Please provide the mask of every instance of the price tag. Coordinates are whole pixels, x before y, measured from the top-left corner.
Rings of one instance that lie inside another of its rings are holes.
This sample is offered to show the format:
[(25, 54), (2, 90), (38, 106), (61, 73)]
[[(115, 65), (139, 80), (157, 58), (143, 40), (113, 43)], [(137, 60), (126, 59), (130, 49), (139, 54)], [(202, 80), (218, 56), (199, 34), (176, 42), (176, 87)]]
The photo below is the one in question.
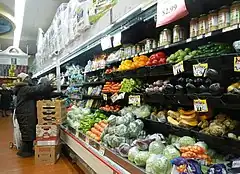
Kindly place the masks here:
[(103, 51), (108, 49), (113, 47), (112, 46), (111, 38), (112, 37), (108, 36), (102, 39), (101, 40), (101, 46)]
[(222, 32), (228, 32), (234, 30), (238, 28), (238, 25), (235, 25), (222, 29)]
[(240, 57), (234, 57), (234, 71), (236, 72), (240, 72)]
[(195, 77), (202, 77), (207, 69), (208, 69), (208, 63), (200, 64), (201, 63), (193, 65), (193, 73)]
[(232, 162), (232, 168), (240, 168), (240, 160), (236, 160)]
[(87, 135), (85, 138), (85, 142), (88, 146), (89, 144), (89, 137)]
[(113, 46), (116, 47), (121, 45), (121, 36), (122, 36), (121, 32), (118, 33), (113, 36)]
[(105, 147), (101, 145), (100, 144), (99, 152), (103, 157), (105, 154)]
[(174, 65), (173, 66), (173, 74), (176, 75), (180, 74), (180, 73), (184, 72), (184, 70), (183, 61), (182, 61)]
[(118, 94), (116, 93), (112, 95), (111, 98), (112, 102), (115, 103), (118, 99)]
[(208, 32), (210, 33), (206, 33), (205, 36), (206, 37), (210, 37), (212, 34), (212, 32)]
[(117, 100), (119, 100), (124, 99), (125, 95), (125, 93), (121, 93), (120, 95), (119, 93)]
[(197, 40), (204, 38), (203, 37), (203, 35), (199, 35), (198, 37), (197, 35)]
[(186, 16), (187, 14), (188, 16), (188, 12), (186, 7), (185, 0), (158, 0), (157, 9), (157, 19), (156, 26), (159, 27), (168, 24)]
[(130, 95), (129, 98), (129, 104), (135, 105), (136, 106), (140, 106), (141, 104), (141, 99), (140, 95)]
[(166, 45), (164, 48), (167, 49), (165, 48), (169, 48), (169, 45)]
[(108, 97), (107, 98), (107, 94), (102, 94), (103, 96), (103, 100), (107, 101)]
[(197, 112), (208, 112), (208, 108), (207, 101), (205, 100), (196, 99), (198, 100), (194, 100), (194, 110)]
[(147, 52), (150, 53), (154, 52), (153, 51), (153, 49), (151, 49)]

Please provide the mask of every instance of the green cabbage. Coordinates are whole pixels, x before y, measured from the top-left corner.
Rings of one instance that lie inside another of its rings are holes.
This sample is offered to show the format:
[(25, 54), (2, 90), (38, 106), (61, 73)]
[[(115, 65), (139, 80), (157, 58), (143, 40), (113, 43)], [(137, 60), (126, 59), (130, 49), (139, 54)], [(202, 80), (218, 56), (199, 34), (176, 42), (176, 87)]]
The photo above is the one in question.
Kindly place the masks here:
[(195, 144), (196, 143), (194, 138), (188, 136), (184, 136), (180, 138), (179, 141), (180, 147), (190, 146)]
[(148, 159), (146, 163), (146, 173), (149, 174), (167, 174), (171, 173), (171, 168), (170, 161), (165, 157), (161, 155), (152, 154)]
[(140, 151), (135, 157), (134, 161), (137, 166), (139, 166), (144, 167), (146, 164), (147, 159), (149, 158), (150, 154), (148, 151)]
[(150, 143), (149, 148), (149, 152), (152, 154), (162, 154), (165, 147), (165, 145), (160, 141), (152, 141), (154, 142)]
[(174, 146), (170, 145), (168, 147), (167, 145), (163, 152), (163, 154), (167, 159), (171, 160), (175, 158), (180, 157), (180, 153), (179, 152)]
[(115, 127), (114, 134), (120, 136), (120, 137), (124, 137), (128, 135), (128, 130), (127, 126), (126, 126), (123, 124), (120, 125)]
[(136, 156), (139, 152), (138, 148), (136, 146), (134, 147), (133, 147), (129, 150), (128, 155), (128, 160), (132, 162), (134, 162), (134, 160)]

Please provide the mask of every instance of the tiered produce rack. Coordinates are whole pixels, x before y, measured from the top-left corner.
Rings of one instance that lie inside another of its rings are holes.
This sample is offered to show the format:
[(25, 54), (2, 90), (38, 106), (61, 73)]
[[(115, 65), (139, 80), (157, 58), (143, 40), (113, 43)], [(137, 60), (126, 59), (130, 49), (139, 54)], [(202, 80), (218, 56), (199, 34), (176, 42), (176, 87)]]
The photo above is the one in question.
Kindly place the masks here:
[[(159, 79), (166, 79), (170, 77), (174, 84), (177, 85), (177, 80), (182, 77), (187, 78), (193, 75), (193, 65), (208, 63), (208, 69), (212, 69), (216, 70), (218, 74), (218, 78), (217, 82), (222, 85), (216, 95), (211, 92), (190, 92), (184, 87), (184, 92), (177, 93), (176, 90), (168, 92), (152, 91), (150, 92), (144, 91), (125, 93), (118, 104), (124, 106), (128, 105), (129, 100), (129, 96), (136, 96), (140, 98), (140, 103), (143, 104), (175, 108), (181, 107), (190, 108), (194, 108), (194, 100), (206, 100), (208, 108), (212, 108), (217, 109), (217, 113), (225, 113), (233, 116), (234, 119), (240, 121), (236, 114), (240, 109), (240, 95), (239, 91), (232, 93), (225, 89), (234, 82), (239, 82), (239, 72), (236, 71), (234, 62), (240, 53), (234, 51), (223, 53), (217, 53), (194, 57), (187, 60), (182, 60), (184, 69), (183, 72), (174, 75), (173, 68), (179, 61), (166, 62), (160, 65), (145, 66), (135, 69), (105, 73), (108, 68), (120, 65), (123, 60), (131, 60), (135, 57), (143, 55), (150, 57), (152, 55), (159, 52), (165, 52), (169, 57), (178, 50), (188, 48), (194, 49), (210, 42), (223, 42), (231, 45), (235, 41), (239, 40), (240, 23), (229, 26), (201, 34), (197, 36), (186, 38), (178, 42), (166, 44), (163, 46), (157, 46), (126, 57), (122, 57), (110, 63), (106, 63), (106, 67), (93, 70), (84, 73), (84, 77), (97, 76), (100, 80), (93, 81), (84, 81), (83, 83), (72, 85), (77, 88), (82, 88), (93, 87), (103, 85), (107, 82), (120, 82), (125, 78), (140, 79), (145, 82), (153, 81)], [(136, 43), (149, 37), (155, 37), (160, 30), (155, 28), (155, 23), (157, 11), (157, 2), (153, 1), (145, 4), (141, 3), (117, 20), (113, 20), (114, 8), (102, 18), (109, 18), (109, 24), (103, 29), (93, 36), (83, 42), (76, 39), (71, 45), (76, 45), (71, 49), (63, 50), (57, 57), (55, 61), (42, 70), (37, 72), (34, 76), (40, 77), (52, 72), (56, 73), (57, 79), (60, 81), (60, 72), (66, 70), (66, 66), (70, 64), (77, 64), (83, 67), (86, 66), (88, 60), (92, 59), (94, 55), (104, 53), (109, 54), (121, 48), (120, 46), (101, 51), (101, 40), (106, 36), (114, 36), (117, 32), (122, 34), (122, 43)], [(74, 152), (77, 157), (82, 159), (95, 173), (103, 174), (114, 173), (132, 173), (136, 174), (147, 173), (143, 168), (139, 167), (132, 163), (101, 143), (94, 140), (81, 131), (64, 124), (61, 131), (61, 138), (66, 145)], [(202, 133), (197, 127), (183, 127), (166, 122), (161, 122), (153, 120), (149, 118), (141, 118), (144, 124), (144, 130), (149, 134), (160, 133), (166, 136), (172, 134), (180, 137), (185, 136), (194, 137), (200, 141), (204, 141), (209, 147), (225, 154), (232, 154), (240, 157), (240, 140), (236, 138), (232, 138), (226, 135), (218, 136)], [(185, 2), (190, 15), (160, 28), (162, 30), (165, 28), (173, 28), (176, 24), (189, 27), (190, 19), (204, 13), (208, 13), (210, 10), (217, 9), (224, 5), (231, 5), (233, 1), (222, 0), (220, 3), (216, 0), (210, 2), (206, 0), (193, 1), (187, 0)], [(100, 101), (105, 104), (109, 104), (113, 101), (112, 97), (115, 93), (110, 93), (95, 95), (80, 94), (77, 98), (68, 98), (75, 101), (92, 99)], [(102, 111), (106, 116), (115, 115), (115, 112)], [(69, 85), (61, 85), (58, 82), (58, 89), (66, 89)], [(101, 25), (101, 20), (95, 25)], [(117, 92), (119, 96), (122, 92)], [(117, 8), (121, 9), (120, 4)]]

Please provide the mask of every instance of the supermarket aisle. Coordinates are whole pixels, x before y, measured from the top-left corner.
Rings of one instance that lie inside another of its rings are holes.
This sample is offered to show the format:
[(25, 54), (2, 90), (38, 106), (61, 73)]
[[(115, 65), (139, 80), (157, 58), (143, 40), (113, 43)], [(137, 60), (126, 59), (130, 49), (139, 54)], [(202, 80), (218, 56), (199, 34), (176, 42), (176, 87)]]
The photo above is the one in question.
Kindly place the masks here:
[(36, 174), (46, 174), (50, 173), (65, 174), (83, 174), (82, 172), (78, 171), (78, 168), (73, 166), (72, 165), (66, 158), (62, 157), (61, 158), (57, 163), (57, 164), (51, 166), (41, 165), (36, 166), (34, 163), (34, 158), (31, 158), (23, 159), (16, 156), (16, 150), (9, 149), (9, 142), (12, 141), (12, 126), (11, 119), (10, 117), (4, 118), (3, 119), (0, 115), (0, 174), (29, 174), (27, 173)]

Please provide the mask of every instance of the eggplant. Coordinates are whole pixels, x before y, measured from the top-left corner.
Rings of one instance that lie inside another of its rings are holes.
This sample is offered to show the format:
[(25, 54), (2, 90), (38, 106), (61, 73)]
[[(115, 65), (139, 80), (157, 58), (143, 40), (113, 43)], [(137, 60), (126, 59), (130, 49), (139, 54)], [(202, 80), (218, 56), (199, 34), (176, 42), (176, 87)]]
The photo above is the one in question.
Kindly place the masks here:
[(212, 95), (217, 95), (221, 94), (221, 90), (220, 83), (215, 83), (211, 85), (210, 84), (209, 90)]
[(179, 94), (184, 94), (184, 90), (183, 86), (179, 85), (177, 85), (175, 86), (176, 92), (174, 93)]
[(174, 94), (175, 90), (174, 86), (172, 84), (168, 84), (166, 85), (165, 85), (163, 89), (163, 93), (168, 94)]
[(202, 93), (204, 93), (208, 92), (208, 88), (206, 86), (202, 85), (199, 87), (199, 92)]
[(194, 84), (192, 83), (194, 82), (193, 79), (189, 78), (186, 78), (186, 83)]
[(209, 78), (208, 77), (205, 81), (205, 85), (208, 86), (210, 86), (212, 84), (212, 80)]
[(194, 85), (198, 87), (202, 85), (203, 83), (203, 79), (201, 78), (196, 78), (194, 81)]
[(219, 79), (219, 73), (214, 69), (208, 69), (205, 73), (205, 77), (207, 77), (214, 81), (218, 81)]
[(185, 79), (182, 77), (177, 80), (178, 81), (178, 85), (185, 86), (186, 82), (185, 84)]
[(190, 83), (187, 83), (186, 85), (187, 93), (191, 93), (189, 94), (194, 93), (195, 93), (197, 89), (198, 88), (194, 87), (196, 86)]

